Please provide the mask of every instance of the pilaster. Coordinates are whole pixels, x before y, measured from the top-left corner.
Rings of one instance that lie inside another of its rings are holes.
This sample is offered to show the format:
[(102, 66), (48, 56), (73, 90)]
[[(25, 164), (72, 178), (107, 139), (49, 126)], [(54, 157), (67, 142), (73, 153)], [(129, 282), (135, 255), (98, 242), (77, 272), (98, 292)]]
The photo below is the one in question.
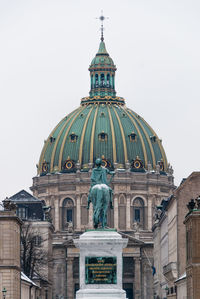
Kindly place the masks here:
[(131, 229), (130, 216), (130, 197), (128, 194), (126, 202), (126, 229), (129, 230)]
[(136, 257), (134, 258), (135, 268), (135, 278), (134, 287), (135, 295), (134, 299), (141, 299), (141, 259), (140, 257)]
[(118, 195), (115, 195), (114, 198), (114, 226), (117, 230), (119, 226), (118, 217), (119, 217), (118, 214), (119, 213), (118, 208)]
[(67, 285), (67, 299), (74, 299), (74, 291), (73, 274), (73, 262), (74, 258), (72, 257), (67, 257)]
[(81, 200), (79, 195), (77, 195), (76, 200), (77, 209), (76, 210), (76, 223), (77, 221), (76, 226), (77, 230), (81, 230)]
[(59, 215), (60, 217), (59, 212), (59, 199), (57, 197), (54, 199), (55, 213), (55, 223), (54, 221), (55, 225), (55, 231), (59, 231), (60, 230), (59, 223), (59, 217), (60, 219)]
[(152, 200), (151, 196), (149, 196), (148, 201), (148, 208), (147, 212), (148, 216), (148, 230), (151, 230), (152, 228)]

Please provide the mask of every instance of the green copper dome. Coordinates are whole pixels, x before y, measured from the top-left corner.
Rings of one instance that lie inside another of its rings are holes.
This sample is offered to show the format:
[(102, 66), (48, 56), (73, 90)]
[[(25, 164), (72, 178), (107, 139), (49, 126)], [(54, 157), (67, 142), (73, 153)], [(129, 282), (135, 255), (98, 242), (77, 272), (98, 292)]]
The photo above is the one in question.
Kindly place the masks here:
[(162, 173), (166, 172), (168, 167), (165, 153), (161, 141), (151, 127), (147, 124), (145, 120), (136, 113), (126, 107), (124, 99), (116, 96), (114, 81), (116, 68), (112, 60), (106, 50), (105, 43), (101, 40), (99, 49), (89, 68), (91, 79), (91, 85), (90, 96), (82, 99), (80, 107), (64, 117), (51, 133), (45, 143), (40, 158), (38, 169), (38, 175), (44, 175), (48, 173), (65, 172), (87, 171), (94, 166), (94, 162), (96, 158), (101, 157), (105, 166), (111, 168), (129, 169), (132, 171), (144, 171), (148, 168), (156, 169), (158, 164)]
[(114, 63), (112, 59), (107, 52), (104, 41), (101, 41), (100, 44), (99, 49), (96, 55), (92, 61), (90, 66), (90, 70), (93, 67), (97, 67), (103, 65), (105, 67), (106, 64), (108, 68), (109, 67), (115, 67)]

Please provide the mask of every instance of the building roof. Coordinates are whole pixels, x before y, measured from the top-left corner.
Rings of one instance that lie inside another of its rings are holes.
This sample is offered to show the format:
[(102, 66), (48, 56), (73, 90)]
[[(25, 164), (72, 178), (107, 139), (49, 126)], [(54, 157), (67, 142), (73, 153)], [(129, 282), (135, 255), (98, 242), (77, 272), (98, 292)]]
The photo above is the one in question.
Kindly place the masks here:
[(41, 200), (31, 195), (31, 194), (24, 190), (22, 190), (20, 191), (9, 198), (9, 200), (19, 203), (20, 202), (38, 203), (36, 202), (40, 203), (42, 202)]
[(39, 288), (39, 286), (38, 286), (29, 278), (22, 272), (21, 273), (21, 280), (25, 281), (25, 282), (29, 283), (34, 286)]
[(184, 272), (183, 275), (182, 275), (174, 282), (176, 283), (184, 279), (186, 279), (187, 275), (186, 277), (186, 272)]
[(162, 173), (168, 172), (168, 165), (166, 156), (161, 141), (155, 132), (143, 118), (133, 111), (125, 106), (125, 102), (123, 98), (116, 96), (115, 86), (114, 81), (116, 68), (106, 49), (104, 40), (101, 39), (99, 49), (89, 68), (91, 80), (91, 85), (90, 96), (82, 99), (80, 107), (65, 116), (53, 130), (45, 142), (39, 161), (38, 170), (38, 175), (45, 175), (49, 173), (62, 172), (72, 172), (79, 168), (85, 172), (94, 165), (95, 160), (99, 157), (104, 160), (104, 165), (113, 168), (119, 168), (123, 169), (128, 168), (128, 164), (137, 171), (146, 170), (151, 163), (152, 169), (156, 170), (156, 165), (159, 164)]

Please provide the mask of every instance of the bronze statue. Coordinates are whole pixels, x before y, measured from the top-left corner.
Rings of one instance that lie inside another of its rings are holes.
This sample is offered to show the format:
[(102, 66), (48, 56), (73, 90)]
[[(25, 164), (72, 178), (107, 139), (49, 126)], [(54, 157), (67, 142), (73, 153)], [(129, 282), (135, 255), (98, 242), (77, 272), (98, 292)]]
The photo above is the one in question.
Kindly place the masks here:
[(112, 175), (111, 180), (115, 173), (115, 172), (102, 167), (102, 161), (99, 157), (98, 159), (96, 159), (95, 163), (97, 167), (92, 170), (91, 181), (91, 186), (88, 197), (88, 209), (91, 202), (92, 202), (93, 206), (93, 220), (94, 228), (98, 228), (98, 227), (101, 222), (102, 228), (105, 228), (107, 225), (107, 214), (108, 206), (113, 209), (112, 198), (112, 190), (109, 186), (107, 179), (107, 174), (111, 174)]

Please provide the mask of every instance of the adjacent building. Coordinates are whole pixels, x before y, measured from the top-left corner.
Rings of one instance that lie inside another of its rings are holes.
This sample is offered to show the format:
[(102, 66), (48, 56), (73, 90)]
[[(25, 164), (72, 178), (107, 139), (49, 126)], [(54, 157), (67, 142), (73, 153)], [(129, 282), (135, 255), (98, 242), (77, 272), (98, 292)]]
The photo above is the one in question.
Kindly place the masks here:
[[(8, 201), (17, 206), (16, 207), (16, 215), (23, 221), (22, 232), (23, 235), (26, 235), (25, 246), (30, 242), (33, 242), (34, 244), (31, 254), (40, 254), (41, 259), (45, 258), (45, 262), (40, 264), (38, 260), (40, 269), (38, 270), (37, 264), (34, 268), (38, 271), (32, 275), (32, 280), (40, 290), (40, 297), (45, 299), (52, 298), (53, 271), (52, 250), (52, 235), (54, 228), (51, 222), (49, 215), (49, 211), (50, 207), (45, 206), (45, 202), (33, 196), (25, 190), (21, 190), (21, 191), (12, 196), (8, 199), (4, 200), (4, 206)], [(21, 265), (23, 269), (23, 262), (26, 263), (26, 260), (21, 259)], [(23, 287), (24, 292), (27, 292), (27, 288)], [(28, 282), (26, 281), (23, 286), (28, 285)], [(22, 249), (23, 252), (23, 244)]]
[(21, 289), (21, 281), (20, 277), (21, 273), (20, 262), (20, 228), (22, 223), (20, 219), (15, 215), (15, 211), (7, 209), (0, 212), (0, 289), (1, 295), (3, 291), (6, 296), (6, 299), (20, 299)]
[(153, 227), (154, 241), (154, 265), (156, 269), (156, 272), (154, 276), (154, 283), (155, 295), (159, 296), (159, 298), (179, 298), (183, 299), (186, 298), (186, 245), (188, 241), (186, 237), (186, 230), (184, 224), (185, 216), (188, 212), (187, 205), (190, 198), (197, 198), (200, 193), (200, 172), (193, 172), (188, 178), (183, 180), (179, 187), (175, 190), (171, 196), (163, 200), (159, 206), (157, 206), (157, 211)]
[(187, 297), (184, 298), (187, 298), (196, 299), (200, 298), (200, 286), (199, 282), (200, 276), (200, 229), (199, 231), (200, 223), (200, 197), (196, 198), (197, 204), (195, 203), (193, 199), (190, 201), (188, 205), (189, 213), (186, 214), (185, 221), (184, 221), (186, 228), (186, 236), (187, 244), (186, 249), (187, 247), (186, 256), (186, 270), (187, 292)]

